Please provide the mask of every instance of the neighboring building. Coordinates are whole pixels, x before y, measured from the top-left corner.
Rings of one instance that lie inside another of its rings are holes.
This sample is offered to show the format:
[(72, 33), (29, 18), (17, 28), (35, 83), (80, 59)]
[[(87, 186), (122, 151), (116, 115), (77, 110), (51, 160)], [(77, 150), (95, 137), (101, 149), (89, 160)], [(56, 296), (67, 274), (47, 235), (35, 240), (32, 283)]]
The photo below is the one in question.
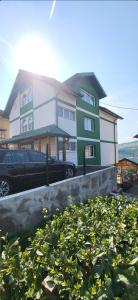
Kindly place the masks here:
[(105, 93), (94, 73), (79, 73), (74, 75), (63, 83), (61, 83), (54, 79), (44, 76), (37, 75), (26, 71), (20, 70), (18, 74), (5, 110), (5, 115), (9, 117), (10, 125), (10, 138), (0, 144), (11, 144), (15, 147), (24, 147), (33, 148), (45, 152), (47, 142), (49, 146), (49, 154), (57, 158), (69, 160), (81, 166), (83, 161), (84, 146), (85, 147), (86, 163), (90, 165), (108, 165), (116, 163), (117, 159), (117, 151), (116, 147), (117, 141), (117, 119), (121, 117), (102, 107), (99, 108), (99, 100), (107, 96)]
[(124, 158), (120, 160), (119, 160), (117, 164), (117, 168), (119, 173), (121, 173), (126, 170), (132, 168), (136, 170), (138, 170), (138, 159), (130, 158)]
[(123, 118), (118, 115), (104, 107), (99, 106), (100, 124), (100, 135), (101, 155), (101, 165), (103, 165), (116, 164), (118, 161), (118, 145), (117, 126), (117, 120)]
[(3, 110), (0, 110), (0, 140), (3, 140), (9, 138), (9, 122), (8, 118), (5, 118)]

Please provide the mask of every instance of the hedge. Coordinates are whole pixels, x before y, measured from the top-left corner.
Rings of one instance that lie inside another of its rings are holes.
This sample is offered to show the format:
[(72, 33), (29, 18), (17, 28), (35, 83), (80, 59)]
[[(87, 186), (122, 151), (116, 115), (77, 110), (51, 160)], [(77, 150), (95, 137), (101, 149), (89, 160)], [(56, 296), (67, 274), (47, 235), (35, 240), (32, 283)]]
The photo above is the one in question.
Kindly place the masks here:
[(138, 233), (137, 228), (138, 206), (136, 201), (121, 196), (117, 199), (113, 197), (98, 197), (95, 199), (88, 199), (87, 203), (82, 203), (78, 206), (74, 204), (69, 208), (66, 208), (62, 213), (58, 212), (49, 220), (45, 211), (45, 224), (42, 228), (38, 228), (34, 234), (28, 238), (26, 246), (23, 246), (22, 237), (10, 241), (7, 236), (1, 236), (0, 279), (0, 300), (34, 300), (39, 299), (43, 300), (47, 299), (84, 300), (92, 299), (101, 300), (120, 300), (136, 300), (138, 293), (138, 252), (136, 234)]

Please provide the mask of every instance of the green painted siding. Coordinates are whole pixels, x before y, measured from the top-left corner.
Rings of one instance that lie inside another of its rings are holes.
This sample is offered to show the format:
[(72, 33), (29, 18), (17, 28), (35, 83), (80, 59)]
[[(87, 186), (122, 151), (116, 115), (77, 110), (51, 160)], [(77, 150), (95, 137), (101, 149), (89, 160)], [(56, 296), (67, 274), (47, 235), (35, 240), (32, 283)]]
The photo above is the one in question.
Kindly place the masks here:
[(29, 102), (27, 104), (20, 108), (20, 115), (21, 115), (27, 112), (33, 108), (33, 101)]
[(94, 158), (87, 158), (86, 161), (86, 165), (101, 165), (100, 152), (100, 143), (98, 142), (87, 141), (77, 140), (78, 157), (78, 165), (83, 165), (83, 155), (84, 147), (87, 145), (95, 145), (96, 155)]
[(78, 96), (76, 100), (76, 105), (82, 108), (98, 115), (99, 115), (99, 101), (98, 96), (96, 92), (96, 91), (92, 85), (92, 84), (89, 79), (81, 79), (83, 78), (79, 79), (75, 82), (75, 86), (74, 87), (76, 91), (76, 92), (80, 92), (80, 89), (82, 89), (91, 94), (95, 97), (96, 100), (95, 105), (96, 106), (92, 106), (92, 105), (88, 103), (83, 100), (82, 99), (82, 98)]
[[(77, 136), (80, 137), (84, 137), (92, 139), (100, 139), (100, 133), (99, 118), (97, 118), (89, 114), (87, 114), (81, 111), (77, 110), (76, 109), (77, 123)], [(94, 120), (95, 124), (95, 128), (94, 132), (90, 131), (84, 129), (84, 118), (87, 117)]]

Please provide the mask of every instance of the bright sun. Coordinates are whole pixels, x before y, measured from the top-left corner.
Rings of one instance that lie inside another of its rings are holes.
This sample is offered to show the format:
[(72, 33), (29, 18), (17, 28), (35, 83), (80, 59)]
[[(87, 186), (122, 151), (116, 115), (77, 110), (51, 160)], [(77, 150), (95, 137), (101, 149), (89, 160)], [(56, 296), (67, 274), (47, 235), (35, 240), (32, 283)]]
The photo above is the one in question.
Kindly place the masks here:
[(53, 77), (57, 77), (57, 64), (56, 55), (52, 49), (50, 47), (41, 37), (37, 36), (26, 36), (26, 37), (22, 39), (16, 47), (15, 52), (16, 61), (17, 65), (18, 68), (23, 69), (37, 73)]

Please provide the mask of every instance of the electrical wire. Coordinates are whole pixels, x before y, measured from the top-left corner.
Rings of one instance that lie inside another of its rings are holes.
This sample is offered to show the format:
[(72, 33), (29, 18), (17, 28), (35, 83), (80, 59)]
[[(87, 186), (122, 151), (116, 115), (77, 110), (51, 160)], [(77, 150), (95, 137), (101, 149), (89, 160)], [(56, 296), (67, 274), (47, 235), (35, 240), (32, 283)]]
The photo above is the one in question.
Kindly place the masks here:
[(121, 109), (134, 110), (138, 110), (138, 108), (126, 107), (121, 106), (117, 106), (109, 104), (103, 103), (105, 102), (99, 102), (105, 105), (117, 108)]

